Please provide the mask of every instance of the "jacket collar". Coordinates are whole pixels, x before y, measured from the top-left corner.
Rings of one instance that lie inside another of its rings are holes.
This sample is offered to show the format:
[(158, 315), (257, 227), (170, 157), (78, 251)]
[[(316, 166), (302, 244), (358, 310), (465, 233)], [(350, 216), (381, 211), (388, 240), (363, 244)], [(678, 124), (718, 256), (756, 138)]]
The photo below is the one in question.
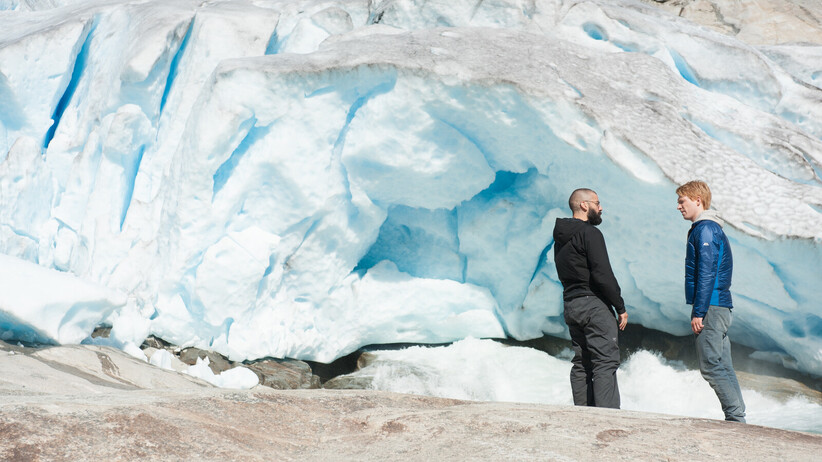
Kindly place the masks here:
[(724, 226), (724, 222), (719, 216), (717, 211), (713, 210), (705, 210), (699, 215), (692, 226), (692, 227), (701, 221), (712, 221), (717, 223), (720, 227)]

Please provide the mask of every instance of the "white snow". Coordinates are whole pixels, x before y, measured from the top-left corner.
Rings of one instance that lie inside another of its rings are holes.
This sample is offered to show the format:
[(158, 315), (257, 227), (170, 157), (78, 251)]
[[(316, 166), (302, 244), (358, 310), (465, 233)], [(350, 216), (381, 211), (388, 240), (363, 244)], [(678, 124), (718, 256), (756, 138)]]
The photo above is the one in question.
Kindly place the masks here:
[[(530, 348), (505, 346), (493, 341), (468, 338), (446, 347), (413, 347), (400, 350), (372, 351), (375, 358), (369, 365), (350, 375), (371, 378), (373, 389), (448, 398), (484, 401), (502, 401), (573, 405), (569, 377), (571, 352), (559, 359)], [(681, 364), (666, 361), (657, 353), (640, 351), (624, 359), (618, 373), (622, 409), (723, 420), (723, 415), (716, 395), (698, 371), (685, 369)], [(746, 403), (748, 423), (802, 431), (822, 433), (822, 405), (799, 396), (779, 399), (745, 387), (743, 382), (742, 393)]]
[[(214, 374), (209, 366), (210, 360), (207, 358), (198, 358), (195, 365), (190, 366), (184, 373), (204, 380), (220, 388), (241, 389), (249, 389), (259, 384), (258, 376), (249, 369), (244, 367), (237, 367), (224, 371), (219, 374)], [(158, 361), (160, 366), (170, 369), (170, 363), (163, 359)]]
[[(7, 338), (72, 343), (84, 341), (98, 322), (113, 325), (111, 343), (132, 352), (149, 333), (180, 345), (214, 349), (237, 361), (268, 356), (330, 361), (370, 343), (443, 343), (471, 336), (528, 338), (567, 334), (551, 251), (553, 219), (568, 215), (566, 200), (573, 188), (584, 186), (597, 190), (605, 210), (602, 231), (633, 322), (681, 336), (689, 332), (682, 283), (686, 224), (675, 210), (675, 185), (698, 177), (709, 182), (733, 246), (735, 318), (730, 337), (794, 368), (822, 376), (822, 318), (819, 313), (822, 249), (822, 113), (820, 44), (756, 47), (632, 1), (494, 1), (330, 1), (0, 0), (0, 249), (3, 275), (27, 274), (23, 284), (3, 280), (2, 326)], [(50, 284), (83, 288), (83, 293), (52, 290)]]
[(82, 280), (70, 274), (42, 267), (24, 260), (0, 254), (0, 338), (7, 341), (16, 340), (47, 343), (78, 343), (90, 335), (92, 330), (115, 310), (125, 306), (127, 297), (124, 293)]
[(166, 350), (162, 349), (154, 352), (149, 359), (149, 363), (160, 368), (168, 370), (174, 370), (172, 364), (175, 357), (172, 353)]

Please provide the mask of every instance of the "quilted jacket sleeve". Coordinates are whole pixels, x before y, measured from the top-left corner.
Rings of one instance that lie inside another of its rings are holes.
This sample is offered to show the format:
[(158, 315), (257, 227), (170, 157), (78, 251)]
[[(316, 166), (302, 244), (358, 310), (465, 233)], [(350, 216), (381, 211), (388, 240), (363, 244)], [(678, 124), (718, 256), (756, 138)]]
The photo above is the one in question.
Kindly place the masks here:
[(694, 243), (695, 247), (695, 267), (696, 271), (692, 317), (702, 317), (706, 315), (717, 280), (717, 267), (720, 249), (720, 244), (715, 232), (713, 223), (707, 223), (697, 229)]

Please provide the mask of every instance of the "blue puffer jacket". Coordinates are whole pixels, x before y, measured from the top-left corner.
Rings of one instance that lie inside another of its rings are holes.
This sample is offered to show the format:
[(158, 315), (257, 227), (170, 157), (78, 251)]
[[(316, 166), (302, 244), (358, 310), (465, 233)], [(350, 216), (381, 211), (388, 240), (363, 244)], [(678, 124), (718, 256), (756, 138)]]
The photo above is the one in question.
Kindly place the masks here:
[(721, 222), (713, 211), (704, 211), (694, 223), (689, 231), (686, 257), (685, 276), (685, 285), (686, 303), (693, 305), (692, 316), (703, 318), (706, 314), (710, 305), (732, 308), (732, 300), (730, 290), (733, 267), (733, 259), (729, 242), (722, 229)]

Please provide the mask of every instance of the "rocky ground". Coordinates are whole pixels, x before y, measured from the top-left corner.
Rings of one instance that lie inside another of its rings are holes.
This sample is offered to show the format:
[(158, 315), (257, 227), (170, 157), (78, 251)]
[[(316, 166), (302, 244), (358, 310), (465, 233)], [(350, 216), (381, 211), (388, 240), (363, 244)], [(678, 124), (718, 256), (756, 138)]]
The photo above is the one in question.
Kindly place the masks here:
[(815, 44), (822, 43), (822, 4), (817, 0), (755, 0), (749, 1), (727, 0), (640, 0), (646, 3), (657, 6), (671, 13), (754, 45), (777, 45), (802, 43)]
[(66, 346), (35, 350), (0, 344), (0, 460), (359, 460), (630, 460), (813, 460), (822, 450), (822, 436), (718, 421), (622, 411), (543, 405), (471, 402), (359, 390), (304, 389), (278, 390), (263, 386), (244, 391), (219, 389), (186, 375), (156, 368), (112, 348), (93, 346)]

